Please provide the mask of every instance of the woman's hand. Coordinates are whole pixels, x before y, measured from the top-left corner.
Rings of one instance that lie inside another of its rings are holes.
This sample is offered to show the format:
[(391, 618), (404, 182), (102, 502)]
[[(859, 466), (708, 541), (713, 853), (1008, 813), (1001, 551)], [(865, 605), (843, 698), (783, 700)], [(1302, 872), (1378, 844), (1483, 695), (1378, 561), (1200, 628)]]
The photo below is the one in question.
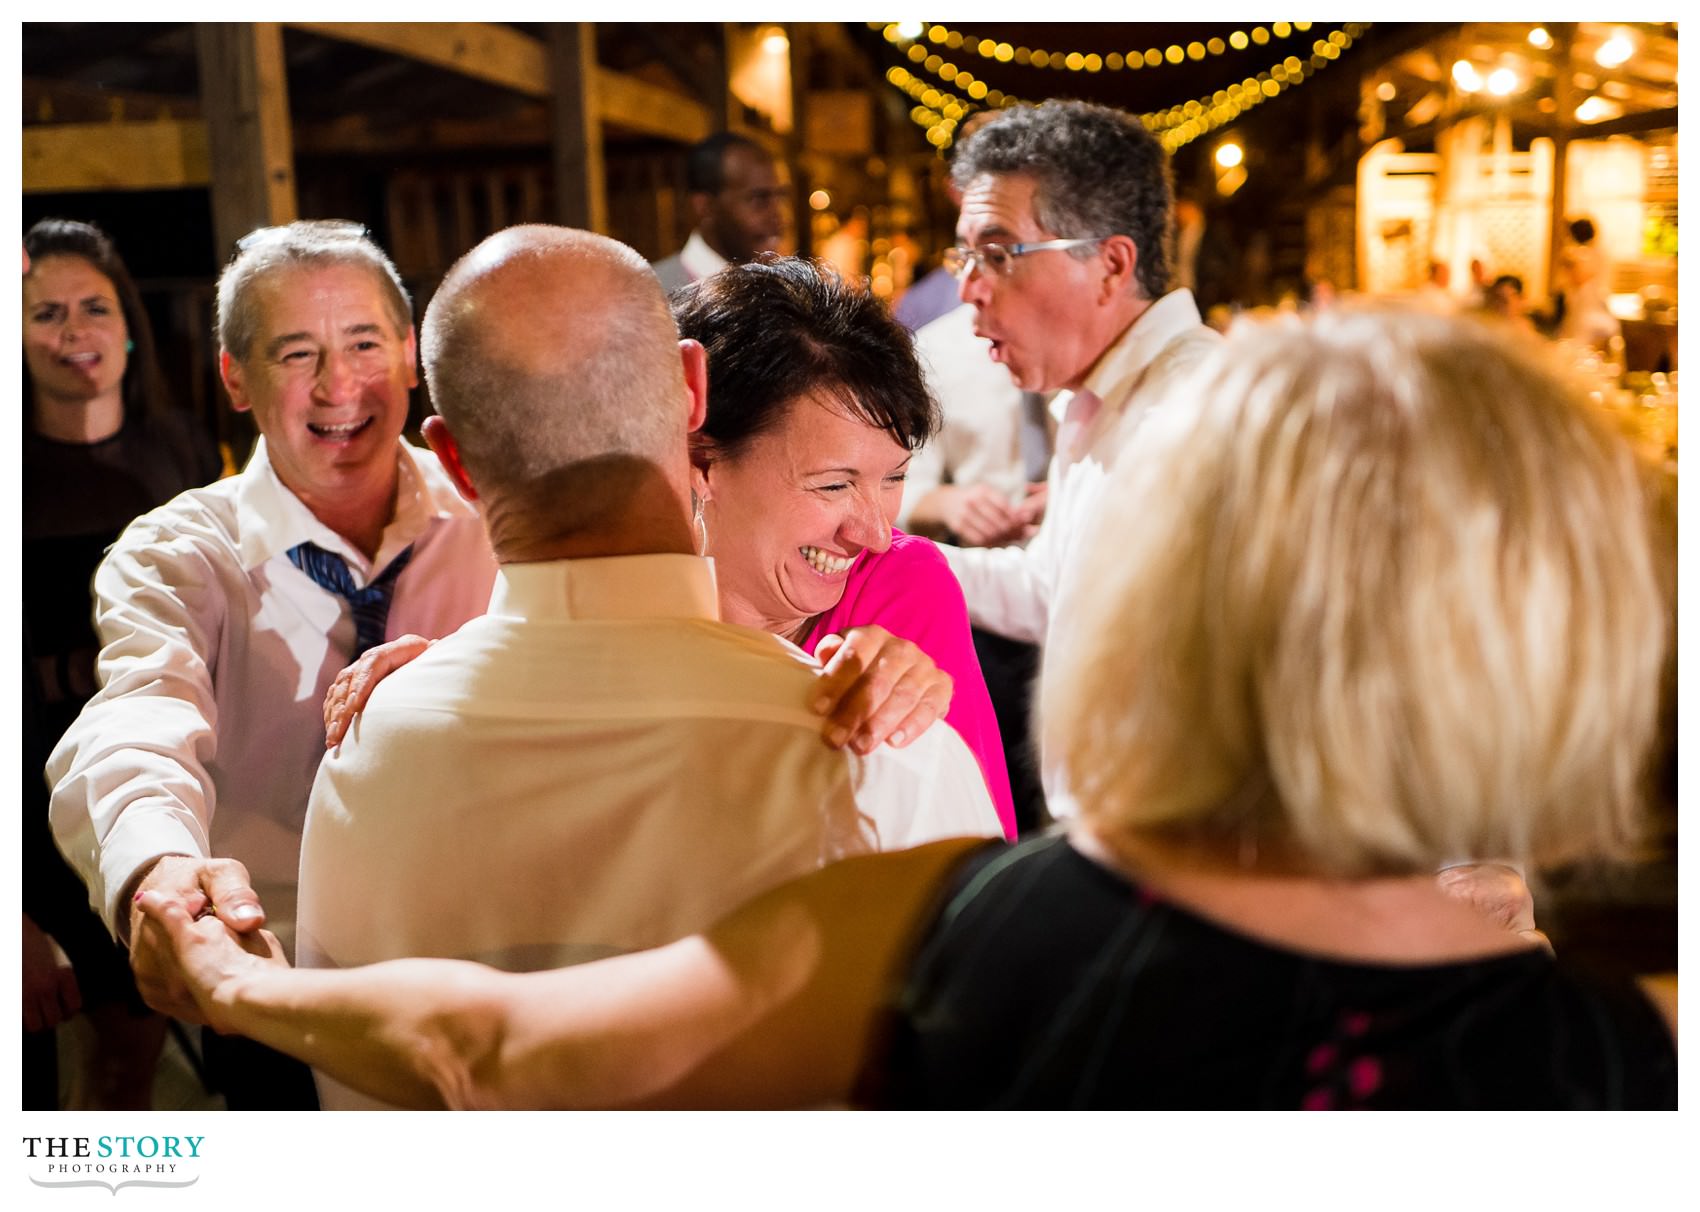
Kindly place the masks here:
[(825, 665), (813, 709), (829, 717), (824, 737), (833, 748), (851, 747), (856, 753), (867, 754), (884, 742), (900, 748), (913, 741), (949, 710), (954, 681), (918, 647), (877, 626), (853, 627), (845, 637), (828, 636), (818, 644), (815, 655)]
[(387, 676), (419, 656), (437, 641), (410, 634), (369, 649), (337, 675), (327, 693), (323, 709), (327, 749), (334, 748), (346, 734), (347, 730), (378, 684)]
[(1502, 863), (1483, 862), (1455, 865), (1442, 869), (1436, 876), (1437, 884), (1443, 892), (1468, 905), (1495, 923), (1532, 942), (1539, 943), (1550, 952), (1553, 948), (1546, 935), (1536, 927), (1532, 893), (1519, 872), (1514, 868)]
[(75, 1015), (81, 1009), (80, 990), (71, 964), (53, 940), (26, 913), (22, 919), (22, 1024), (26, 1033), (50, 1030)]

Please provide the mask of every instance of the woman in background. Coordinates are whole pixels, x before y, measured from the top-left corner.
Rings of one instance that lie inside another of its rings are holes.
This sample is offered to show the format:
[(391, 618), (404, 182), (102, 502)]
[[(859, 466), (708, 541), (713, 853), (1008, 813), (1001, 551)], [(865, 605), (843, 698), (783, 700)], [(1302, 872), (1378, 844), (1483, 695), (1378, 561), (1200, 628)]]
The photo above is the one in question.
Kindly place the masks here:
[(149, 893), (146, 929), (168, 931), (202, 1009), (217, 1028), (251, 1034), (392, 1102), (452, 1106), (808, 1106), (844, 1099), (901, 1107), (1675, 1107), (1674, 983), (1593, 982), (1445, 893), (1431, 872), (1455, 855), (1499, 854), (1534, 864), (1617, 851), (1635, 838), (1669, 632), (1661, 575), (1672, 554), (1656, 535), (1644, 471), (1624, 438), (1521, 344), (1465, 321), (1409, 314), (1340, 313), (1242, 328), (1152, 415), (1107, 488), (1098, 539), (1106, 555), (1072, 597), (1077, 614), (1045, 666), (1040, 720), (1083, 805), (1070, 833), (1007, 847), (961, 840), (840, 863), (766, 894), (699, 936), (656, 950), (549, 973), (512, 975), (454, 961), (404, 960), (360, 970), (297, 972), (245, 952), (223, 926)]
[[(47, 1031), (82, 1008), (94, 1028), (95, 1052), (79, 1061), (67, 1105), (76, 1108), (147, 1108), (165, 1021), (145, 1009), (135, 990), (127, 958), (89, 908), (87, 891), (55, 850), (47, 826), (48, 797), (42, 774), (47, 754), (94, 690), (95, 641), (90, 581), (103, 552), (134, 517), (218, 475), (219, 463), (211, 443), (167, 404), (155, 361), (152, 334), (139, 293), (109, 238), (93, 225), (44, 218), (23, 239), (28, 268), (23, 280), (23, 572), (26, 678), (23, 812), (25, 816), (24, 1019), (26, 1031)], [(54, 971), (49, 936), (70, 956), (74, 977)]]

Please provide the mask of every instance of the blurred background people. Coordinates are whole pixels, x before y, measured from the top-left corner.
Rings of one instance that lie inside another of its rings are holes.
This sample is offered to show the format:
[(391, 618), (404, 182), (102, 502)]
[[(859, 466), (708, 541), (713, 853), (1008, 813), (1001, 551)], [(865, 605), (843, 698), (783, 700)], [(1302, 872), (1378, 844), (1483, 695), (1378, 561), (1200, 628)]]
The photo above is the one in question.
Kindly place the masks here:
[(1413, 302), (1418, 308), (1438, 315), (1448, 315), (1459, 311), (1459, 301), (1451, 289), (1451, 267), (1443, 260), (1430, 260), (1428, 267), (1426, 279), (1414, 294)]
[(786, 204), (790, 193), (778, 163), (761, 145), (746, 137), (721, 131), (694, 145), (687, 154), (686, 173), (689, 202), (696, 224), (682, 251), (653, 264), (665, 292), (706, 277), (729, 264), (741, 264), (764, 252), (777, 252), (786, 229)]
[(1237, 297), (1235, 279), (1237, 266), (1235, 252), (1221, 232), (1209, 223), (1200, 198), (1196, 193), (1184, 192), (1177, 195), (1174, 207), (1176, 242), (1174, 287), (1191, 290), (1200, 313), (1208, 317), (1213, 308), (1233, 303)]
[[(957, 276), (941, 262), (911, 285), (897, 302), (894, 313), (899, 322), (917, 334), (933, 322), (965, 305), (960, 298)], [(998, 110), (984, 109), (973, 113), (962, 122), (951, 145), (953, 157), (975, 132), (996, 116)], [(950, 204), (952, 220), (961, 202), (961, 189), (947, 167), (944, 174), (944, 190)], [(937, 350), (934, 355), (935, 362), (945, 350)]]
[(1527, 313), (1522, 280), (1515, 275), (1505, 274), (1494, 279), (1485, 292), (1481, 309), (1484, 314), (1531, 334), (1535, 331)]
[(645, 954), (529, 977), (421, 960), (333, 974), (289, 972), (239, 948), (220, 925), (150, 893), (147, 928), (168, 935), (203, 1011), (218, 1026), (264, 1036), (399, 1103), (468, 1106), (804, 1106), (845, 1099), (891, 1107), (1675, 1108), (1674, 984), (1578, 976), (1536, 942), (1449, 895), (1431, 873), (1451, 855), (1495, 852), (1533, 863), (1622, 850), (1637, 834), (1669, 630), (1644, 469), (1620, 432), (1528, 351), (1479, 325), (1409, 314), (1343, 314), (1243, 326), (1195, 377), (1169, 385), (1190, 406), (1159, 409), (1123, 460), (1092, 535), (1098, 550), (1047, 659), (1041, 717), (1083, 806), (1068, 832), (1006, 848), (959, 841), (845, 862), (775, 890), (700, 936)]
[[(65, 219), (43, 219), (23, 239), (29, 266), (23, 281), (23, 505), (22, 580), (25, 635), (25, 750), (23, 761), (25, 1027), (46, 1034), (26, 1046), (26, 1056), (50, 1060), (54, 1046), (51, 1029), (81, 1006), (91, 1030), (71, 1035), (80, 1044), (65, 1105), (74, 1108), (146, 1108), (166, 1023), (140, 1001), (125, 953), (90, 909), (87, 889), (59, 855), (48, 828), (48, 792), (41, 772), (52, 747), (95, 690), (95, 659), (99, 644), (92, 622), (91, 578), (103, 554), (131, 520), (185, 490), (217, 476), (221, 464), (210, 440), (167, 400), (157, 368), (152, 330), (139, 293), (110, 239), (93, 225)], [(72, 976), (61, 973), (46, 942), (49, 935), (69, 957)], [(29, 1106), (55, 1106), (52, 1086), (35, 1092)]]
[(1620, 323), (1607, 307), (1611, 276), (1610, 264), (1596, 240), (1596, 227), (1590, 218), (1577, 218), (1569, 224), (1569, 241), (1560, 253), (1555, 275), (1557, 322), (1556, 336), (1597, 349), (1605, 349), (1621, 331)]

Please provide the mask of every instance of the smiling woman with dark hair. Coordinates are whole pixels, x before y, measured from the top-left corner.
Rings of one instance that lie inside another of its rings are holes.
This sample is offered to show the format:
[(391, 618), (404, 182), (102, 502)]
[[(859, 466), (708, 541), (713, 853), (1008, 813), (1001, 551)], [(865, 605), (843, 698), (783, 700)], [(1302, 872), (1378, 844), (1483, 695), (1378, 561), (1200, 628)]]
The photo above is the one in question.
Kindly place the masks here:
[[(70, 1106), (146, 1108), (165, 1022), (141, 1005), (125, 956), (89, 909), (87, 890), (60, 858), (47, 833), (47, 790), (41, 773), (51, 747), (94, 691), (96, 649), (89, 584), (103, 553), (133, 518), (218, 474), (219, 463), (211, 443), (168, 406), (154, 359), (154, 342), (140, 295), (109, 237), (91, 224), (44, 218), (24, 236), (29, 266), (23, 280), (23, 598), (26, 644), (24, 792), (25, 838), (25, 1029), (48, 1029), (82, 1006), (95, 1026), (95, 1055), (76, 1066)], [(72, 989), (55, 986), (44, 948), (43, 929), (71, 956), (76, 979)]]
[(725, 620), (781, 634), (813, 654), (826, 637), (874, 624), (918, 645), (954, 682), (947, 720), (975, 752), (1007, 837), (1016, 829), (1001, 738), (970, 635), (963, 595), (937, 547), (893, 528), (909, 457), (938, 430), (939, 409), (926, 388), (910, 335), (871, 292), (844, 283), (822, 263), (787, 257), (731, 267), (675, 293), (672, 304), (682, 337), (703, 343), (710, 367), (707, 420), (692, 444), (708, 550), (715, 558)]

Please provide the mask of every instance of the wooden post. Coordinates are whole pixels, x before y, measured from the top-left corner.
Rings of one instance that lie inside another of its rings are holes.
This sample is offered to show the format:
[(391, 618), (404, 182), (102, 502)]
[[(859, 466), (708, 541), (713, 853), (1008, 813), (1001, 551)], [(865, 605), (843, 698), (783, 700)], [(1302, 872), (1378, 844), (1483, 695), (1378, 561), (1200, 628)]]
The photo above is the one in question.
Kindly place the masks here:
[(1553, 23), (1547, 27), (1554, 41), (1548, 55), (1554, 67), (1553, 158), (1550, 224), (1546, 279), (1549, 295), (1553, 292), (1560, 255), (1567, 242), (1568, 228), (1565, 217), (1568, 144), (1576, 122), (1574, 112), (1577, 106), (1574, 83), (1573, 47), (1576, 23)]
[(552, 23), (548, 43), (551, 84), (552, 157), (557, 220), (564, 225), (604, 233), (608, 231), (605, 169), (600, 121), (595, 93), (597, 72), (594, 23)]
[(786, 137), (785, 146), (792, 184), (792, 213), (795, 230), (797, 256), (813, 256), (812, 213), (808, 201), (811, 191), (810, 177), (803, 155), (807, 123), (808, 73), (810, 62), (811, 27), (807, 23), (793, 22), (785, 26), (789, 48), (788, 68), (791, 105), (791, 129)]
[(711, 91), (705, 98), (710, 110), (714, 131), (734, 129), (741, 123), (742, 104), (731, 90), (732, 59), (736, 30), (732, 24), (723, 22), (711, 27), (711, 40), (715, 59), (708, 80)]
[(238, 239), (256, 227), (291, 222), (298, 216), (285, 65), (281, 28), (277, 23), (196, 23), (196, 39), (203, 113), (207, 122), (216, 260), (221, 264), (230, 255)]

